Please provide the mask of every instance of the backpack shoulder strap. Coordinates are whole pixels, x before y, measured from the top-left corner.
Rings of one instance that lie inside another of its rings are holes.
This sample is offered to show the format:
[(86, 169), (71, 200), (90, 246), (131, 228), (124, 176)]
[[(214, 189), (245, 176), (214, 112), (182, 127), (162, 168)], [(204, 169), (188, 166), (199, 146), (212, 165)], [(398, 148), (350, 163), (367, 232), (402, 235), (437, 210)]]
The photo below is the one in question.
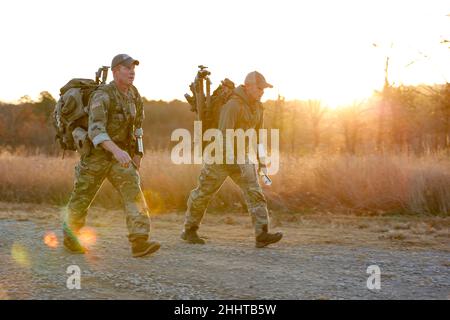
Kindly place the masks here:
[(110, 107), (116, 104), (116, 100), (115, 96), (113, 92), (113, 89), (110, 83), (105, 85), (99, 85), (95, 91), (101, 91), (107, 94), (109, 98), (110, 104), (109, 108)]

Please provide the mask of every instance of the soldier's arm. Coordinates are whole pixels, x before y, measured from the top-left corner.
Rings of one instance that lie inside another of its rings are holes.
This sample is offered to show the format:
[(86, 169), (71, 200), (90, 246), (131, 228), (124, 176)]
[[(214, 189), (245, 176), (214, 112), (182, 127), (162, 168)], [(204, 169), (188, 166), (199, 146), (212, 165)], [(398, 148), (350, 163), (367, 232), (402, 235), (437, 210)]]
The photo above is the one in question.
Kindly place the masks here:
[(136, 114), (135, 125), (136, 129), (142, 129), (144, 118), (145, 120), (145, 115), (144, 111), (143, 102), (142, 98), (137, 90), (135, 91), (136, 97)]
[[(264, 142), (260, 140), (259, 130), (264, 128), (264, 112), (262, 104), (258, 107), (260, 107), (262, 111), (258, 123), (257, 123), (255, 128), (257, 135), (257, 140), (258, 150), (257, 154), (258, 162), (261, 166), (262, 160), (260, 157), (261, 152), (261, 148), (265, 148), (262, 146), (261, 146), (263, 143)], [(265, 153), (264, 151), (263, 153)]]
[(100, 91), (96, 91), (93, 95), (89, 103), (89, 117), (88, 134), (95, 148), (98, 148), (100, 144), (106, 141), (112, 141), (108, 134), (106, 129), (107, 125), (108, 113), (109, 97), (107, 93)]
[(269, 185), (273, 184), (272, 183), (272, 182), (268, 175), (268, 171), (267, 167), (268, 163), (267, 158), (267, 150), (265, 150), (264, 141), (259, 140), (259, 130), (264, 128), (264, 112), (263, 107), (264, 106), (260, 105), (261, 110), (262, 110), (260, 118), (255, 128), (257, 132), (257, 151), (258, 169), (258, 173), (263, 176), (262, 177), (264, 184)]
[[(138, 137), (143, 137), (143, 122), (145, 118), (144, 108), (143, 103), (143, 101), (139, 93), (136, 88), (135, 93), (137, 95), (136, 100), (136, 113), (135, 126), (135, 130), (134, 134), (136, 139), (138, 139)], [(138, 149), (138, 143), (136, 143), (135, 146), (135, 151), (134, 149), (135, 155), (142, 157), (144, 153), (140, 153)]]

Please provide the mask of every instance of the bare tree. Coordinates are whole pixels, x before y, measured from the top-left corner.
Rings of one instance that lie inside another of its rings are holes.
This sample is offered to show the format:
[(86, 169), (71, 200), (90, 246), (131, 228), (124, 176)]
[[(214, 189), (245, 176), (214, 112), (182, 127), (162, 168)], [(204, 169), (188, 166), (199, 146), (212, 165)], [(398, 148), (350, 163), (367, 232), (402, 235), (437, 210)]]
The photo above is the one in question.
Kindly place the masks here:
[(320, 143), (320, 124), (323, 117), (327, 110), (322, 104), (321, 100), (308, 100), (305, 105), (305, 110), (310, 120), (312, 128), (313, 136), (313, 151), (316, 151)]
[(355, 154), (356, 150), (356, 146), (358, 142), (360, 130), (363, 124), (361, 117), (362, 113), (366, 110), (363, 109), (365, 103), (361, 102), (355, 102), (351, 105), (346, 107), (340, 108), (337, 112), (337, 119), (341, 127), (344, 136), (345, 146), (345, 151), (351, 154)]

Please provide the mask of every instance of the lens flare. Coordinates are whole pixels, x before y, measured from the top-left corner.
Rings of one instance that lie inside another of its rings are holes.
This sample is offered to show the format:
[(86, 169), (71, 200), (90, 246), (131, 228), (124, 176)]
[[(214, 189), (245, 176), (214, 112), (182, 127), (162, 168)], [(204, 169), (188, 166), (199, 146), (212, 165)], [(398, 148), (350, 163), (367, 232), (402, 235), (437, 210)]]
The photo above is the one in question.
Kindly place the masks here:
[(85, 228), (81, 229), (78, 238), (79, 240), (82, 245), (88, 247), (95, 245), (97, 238), (96, 232), (94, 228), (87, 227), (83, 227)]
[(31, 263), (30, 262), (29, 255), (25, 247), (20, 244), (16, 243), (14, 243), (11, 250), (11, 255), (14, 261), (18, 264), (23, 267), (30, 267)]
[(48, 247), (53, 248), (57, 248), (59, 243), (56, 234), (53, 232), (47, 232), (44, 236), (44, 242)]

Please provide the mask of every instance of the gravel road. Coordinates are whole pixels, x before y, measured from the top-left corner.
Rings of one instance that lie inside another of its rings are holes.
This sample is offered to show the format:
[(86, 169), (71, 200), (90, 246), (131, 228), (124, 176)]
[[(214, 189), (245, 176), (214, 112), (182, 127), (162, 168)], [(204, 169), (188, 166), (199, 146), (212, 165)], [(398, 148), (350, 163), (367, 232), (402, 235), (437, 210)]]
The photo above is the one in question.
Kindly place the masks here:
[[(9, 217), (5, 213), (0, 220), (0, 299), (7, 299), (450, 299), (450, 255), (448, 250), (440, 248), (417, 248), (404, 245), (378, 245), (374, 242), (360, 241), (357, 234), (347, 241), (309, 241), (314, 238), (327, 238), (327, 234), (333, 229), (337, 238), (347, 236), (338, 228), (322, 230), (307, 224), (288, 222), (278, 224), (285, 234), (284, 241), (272, 247), (261, 249), (255, 249), (248, 216), (229, 216), (225, 218), (213, 215), (206, 219), (200, 231), (209, 238), (206, 246), (190, 245), (182, 242), (179, 237), (182, 215), (176, 213), (153, 218), (152, 236), (163, 244), (161, 250), (149, 257), (137, 259), (131, 257), (126, 237), (125, 219), (118, 214), (106, 219), (100, 211), (90, 223), (95, 233), (95, 241), (87, 255), (72, 255), (61, 248), (61, 233), (58, 220), (51, 215), (40, 219)], [(367, 268), (371, 265), (378, 265), (381, 271), (381, 290), (371, 290), (367, 288)], [(67, 267), (77, 265), (81, 272), (80, 283), (81, 289), (68, 289), (66, 284), (69, 277)], [(48, 232), (53, 232), (60, 243), (49, 246), (42, 240)], [(309, 231), (311, 238), (305, 238)]]

